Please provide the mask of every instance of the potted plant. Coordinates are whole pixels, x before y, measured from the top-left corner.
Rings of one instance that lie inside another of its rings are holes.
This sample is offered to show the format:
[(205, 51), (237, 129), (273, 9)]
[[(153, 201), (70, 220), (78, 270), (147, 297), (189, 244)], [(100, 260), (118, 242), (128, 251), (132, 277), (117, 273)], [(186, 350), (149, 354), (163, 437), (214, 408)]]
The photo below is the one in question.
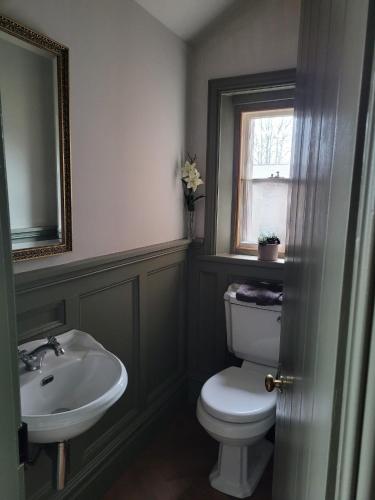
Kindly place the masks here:
[(262, 233), (258, 238), (258, 259), (264, 261), (276, 261), (278, 258), (278, 247), (280, 243), (279, 237), (274, 233), (266, 234)]
[(195, 212), (195, 204), (199, 199), (204, 198), (204, 195), (196, 196), (196, 192), (199, 186), (204, 184), (196, 165), (196, 154), (193, 158), (187, 153), (187, 159), (182, 169), (181, 179), (183, 184), (185, 201), (187, 212), (187, 238), (191, 240), (194, 238)]

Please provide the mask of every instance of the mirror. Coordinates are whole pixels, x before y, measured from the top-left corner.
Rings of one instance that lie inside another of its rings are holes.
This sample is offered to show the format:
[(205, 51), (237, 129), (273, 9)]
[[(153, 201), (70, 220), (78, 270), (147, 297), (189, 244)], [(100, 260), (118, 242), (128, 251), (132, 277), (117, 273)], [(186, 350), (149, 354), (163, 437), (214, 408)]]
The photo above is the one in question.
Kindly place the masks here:
[(68, 48), (5, 17), (0, 15), (0, 119), (1, 132), (7, 177), (12, 247), (14, 260), (25, 260), (70, 251), (72, 247), (71, 208), (70, 154), (68, 84)]

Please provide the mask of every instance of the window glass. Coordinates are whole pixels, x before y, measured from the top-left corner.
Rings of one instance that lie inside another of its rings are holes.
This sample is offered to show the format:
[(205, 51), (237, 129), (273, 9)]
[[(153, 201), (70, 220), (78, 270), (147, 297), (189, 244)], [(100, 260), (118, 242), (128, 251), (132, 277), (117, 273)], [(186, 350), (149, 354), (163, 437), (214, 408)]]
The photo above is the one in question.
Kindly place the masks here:
[(293, 130), (293, 109), (272, 110), (241, 113), (241, 143), (239, 179), (237, 246), (245, 248), (255, 247), (260, 233), (275, 233), (281, 238), (282, 252), (285, 247), (287, 220), (287, 215)]

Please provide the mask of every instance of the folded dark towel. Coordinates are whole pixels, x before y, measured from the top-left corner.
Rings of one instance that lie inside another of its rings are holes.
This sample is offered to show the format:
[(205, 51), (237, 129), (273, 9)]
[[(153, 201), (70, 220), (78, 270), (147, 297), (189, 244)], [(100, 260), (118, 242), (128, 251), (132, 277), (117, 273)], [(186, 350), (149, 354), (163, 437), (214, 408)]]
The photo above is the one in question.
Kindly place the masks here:
[(282, 305), (283, 295), (282, 286), (278, 285), (265, 286), (261, 286), (242, 284), (244, 285), (240, 285), (236, 292), (236, 298), (237, 300), (256, 304), (261, 306)]

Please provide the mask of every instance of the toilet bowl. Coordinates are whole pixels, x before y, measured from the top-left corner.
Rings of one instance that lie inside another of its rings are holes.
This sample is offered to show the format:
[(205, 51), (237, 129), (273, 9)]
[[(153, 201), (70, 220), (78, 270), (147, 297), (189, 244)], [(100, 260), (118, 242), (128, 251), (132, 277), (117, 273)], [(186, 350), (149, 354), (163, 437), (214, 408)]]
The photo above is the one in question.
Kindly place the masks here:
[(244, 498), (252, 495), (273, 453), (273, 444), (264, 438), (275, 422), (276, 404), (276, 394), (266, 392), (264, 384), (265, 376), (270, 373), (276, 375), (279, 353), (281, 305), (265, 307), (243, 302), (236, 299), (236, 291), (239, 285), (231, 284), (224, 296), (226, 315), (227, 338), (228, 350), (243, 360), (241, 367), (231, 366), (210, 377), (203, 386), (197, 404), (197, 418), (211, 437), (218, 441), (220, 445), (217, 463), (209, 476), (212, 487), (224, 493), (239, 498)]
[(253, 493), (272, 455), (274, 445), (264, 438), (275, 422), (276, 395), (264, 391), (264, 372), (267, 368), (254, 365), (245, 361), (241, 368), (235, 367), (228, 368), (211, 377), (203, 386), (197, 405), (197, 418), (208, 434), (220, 443), (218, 461), (210, 475), (210, 483), (216, 489), (224, 493), (240, 498), (248, 497)]

